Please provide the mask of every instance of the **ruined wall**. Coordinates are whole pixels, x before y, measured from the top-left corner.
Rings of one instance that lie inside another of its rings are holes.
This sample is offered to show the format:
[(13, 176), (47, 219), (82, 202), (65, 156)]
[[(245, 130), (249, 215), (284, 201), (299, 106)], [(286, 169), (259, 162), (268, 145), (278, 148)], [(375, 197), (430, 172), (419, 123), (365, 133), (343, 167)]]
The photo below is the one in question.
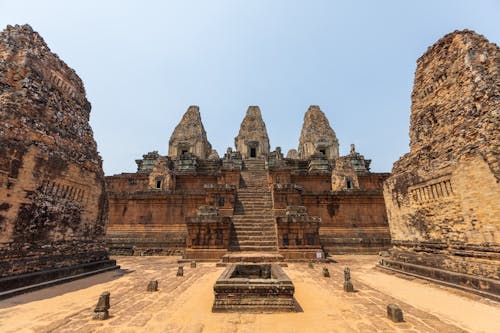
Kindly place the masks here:
[[(385, 261), (404, 270), (418, 270), (420, 274), (434, 277), (473, 288), (494, 292), (494, 284), (484, 282), (484, 278), (499, 280), (500, 276), (499, 246), (500, 240), (500, 141), (499, 88), (499, 47), (474, 32), (465, 30), (446, 35), (435, 44), (418, 60), (412, 96), (412, 108), (410, 130), (410, 151), (394, 164), (392, 175), (385, 183), (384, 193), (394, 246), (391, 259)], [(399, 261), (418, 266), (399, 265)], [(444, 271), (437, 275), (438, 270)]]
[(86, 98), (83, 83), (73, 70), (51, 52), (40, 35), (32, 30), (30, 26), (25, 25), (6, 28), (0, 35), (0, 277), (108, 260), (103, 237), (107, 218), (107, 205), (101, 159), (98, 154), (89, 120), (91, 107)]

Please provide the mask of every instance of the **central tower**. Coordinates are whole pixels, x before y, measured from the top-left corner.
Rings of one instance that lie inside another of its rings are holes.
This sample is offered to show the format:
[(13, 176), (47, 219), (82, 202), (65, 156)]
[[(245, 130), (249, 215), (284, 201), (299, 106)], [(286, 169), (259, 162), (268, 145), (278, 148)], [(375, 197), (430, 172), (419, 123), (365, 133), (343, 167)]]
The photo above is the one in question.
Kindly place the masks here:
[(241, 124), (239, 133), (235, 140), (235, 146), (237, 151), (239, 151), (244, 159), (260, 157), (269, 155), (270, 151), (270, 147), (269, 140), (265, 124), (262, 118), (261, 112), (259, 106), (249, 106), (246, 115)]

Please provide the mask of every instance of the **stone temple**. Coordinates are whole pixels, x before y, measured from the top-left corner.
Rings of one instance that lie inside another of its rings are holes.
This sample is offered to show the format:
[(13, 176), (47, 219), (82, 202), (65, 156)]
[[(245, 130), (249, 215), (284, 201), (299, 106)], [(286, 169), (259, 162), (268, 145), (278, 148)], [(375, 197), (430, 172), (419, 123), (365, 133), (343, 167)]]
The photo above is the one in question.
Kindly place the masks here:
[(410, 135), (410, 152), (399, 159), (394, 165), (391, 176), (385, 182), (384, 193), (390, 225), (393, 247), (389, 258), (383, 260), (382, 265), (391, 269), (437, 280), (485, 295), (500, 294), (500, 142), (499, 47), (472, 31), (464, 30), (446, 35), (435, 44), (418, 60), (412, 96)]
[(171, 135), (166, 157), (153, 150), (137, 160), (137, 171), (105, 177), (89, 120), (91, 108), (82, 80), (47, 45), (29, 25), (15, 26), (0, 32), (0, 326), (3, 332), (31, 331), (44, 332), (295, 332), (498, 332), (500, 307), (500, 79), (498, 46), (470, 30), (456, 31), (438, 40), (418, 59), (412, 96), (409, 152), (395, 162), (391, 174), (370, 172), (370, 162), (351, 145), (348, 155), (339, 155), (339, 140), (320, 106), (312, 105), (305, 113), (297, 148), (284, 154), (279, 147), (272, 148), (260, 107), (249, 106), (232, 146), (219, 156), (208, 140), (199, 107), (190, 106)]
[(161, 156), (156, 152), (150, 152), (137, 161), (138, 169), (136, 173), (127, 173), (106, 177), (110, 206), (108, 236), (111, 253), (132, 255), (167, 254), (182, 254), (188, 259), (230, 259), (246, 252), (262, 252), (268, 260), (297, 259), (312, 259), (325, 253), (374, 253), (389, 246), (390, 239), (382, 192), (382, 182), (388, 177), (387, 173), (372, 173), (369, 169), (370, 161), (357, 152), (353, 145), (348, 156), (339, 156), (338, 140), (325, 115), (318, 106), (312, 105), (305, 114), (298, 149), (289, 151), (286, 158), (279, 147), (271, 152), (269, 138), (259, 106), (249, 106), (235, 141), (235, 149), (229, 148), (222, 158), (213, 150), (205, 132), (198, 107), (190, 106), (171, 136), (167, 156)]
[(86, 98), (83, 83), (73, 70), (51, 52), (40, 35), (26, 25), (10, 27), (0, 33), (0, 262), (0, 292), (10, 289), (19, 288), (46, 280), (115, 267), (114, 261), (109, 260), (104, 237), (108, 208), (102, 165), (89, 123), (91, 106)]

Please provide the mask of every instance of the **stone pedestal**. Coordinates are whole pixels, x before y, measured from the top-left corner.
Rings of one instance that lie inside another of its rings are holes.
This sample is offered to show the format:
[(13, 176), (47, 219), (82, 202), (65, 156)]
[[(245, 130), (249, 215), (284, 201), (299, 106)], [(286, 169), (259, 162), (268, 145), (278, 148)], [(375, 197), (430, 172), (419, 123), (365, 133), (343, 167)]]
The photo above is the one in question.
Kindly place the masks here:
[(198, 212), (198, 216), (186, 218), (188, 234), (186, 240), (186, 248), (185, 259), (220, 259), (226, 253), (229, 246), (231, 231), (231, 217), (221, 216), (219, 214), (218, 208), (214, 206), (201, 206)]
[(219, 312), (292, 312), (296, 311), (296, 306), (294, 298), (294, 286), (292, 282), (279, 265), (275, 264), (233, 264), (228, 266), (216, 282), (214, 286), (215, 297), (212, 312)]
[(392, 320), (394, 322), (403, 322), (403, 315), (402, 311), (399, 306), (398, 306), (395, 304), (389, 304), (387, 307), (387, 314), (388, 318)]
[(110, 293), (108, 292), (103, 292), (100, 296), (97, 304), (94, 310), (93, 319), (96, 320), (105, 320), (109, 318), (110, 299)]
[(286, 210), (286, 215), (281, 217), (277, 217), (278, 245), (280, 253), (287, 259), (315, 259), (318, 252), (322, 253), (319, 236), (319, 227), (320, 219), (317, 217), (311, 217), (306, 214), (305, 207), (301, 206), (288, 206)]

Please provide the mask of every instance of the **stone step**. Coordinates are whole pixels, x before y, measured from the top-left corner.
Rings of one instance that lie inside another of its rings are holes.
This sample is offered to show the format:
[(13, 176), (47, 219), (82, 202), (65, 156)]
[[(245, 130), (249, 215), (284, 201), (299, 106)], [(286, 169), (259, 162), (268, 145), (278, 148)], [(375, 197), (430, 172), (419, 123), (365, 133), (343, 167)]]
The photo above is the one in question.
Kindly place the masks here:
[(235, 228), (236, 234), (237, 235), (247, 236), (251, 236), (254, 234), (252, 233), (260, 232), (265, 236), (269, 236), (275, 233), (274, 227), (243, 227), (241, 228)]
[(273, 218), (273, 214), (271, 212), (253, 211), (235, 210), (234, 212), (234, 216), (237, 217), (242, 217), (246, 216), (252, 219), (264, 219)]
[(250, 218), (250, 216), (240, 215), (242, 216), (234, 216), (233, 218), (233, 222), (236, 226), (237, 223), (238, 225), (243, 224), (249, 225), (250, 224), (270, 224), (274, 225), (275, 223), (275, 219), (271, 217), (265, 218)]
[(242, 237), (249, 237), (247, 238), (256, 237), (270, 237), (275, 238), (274, 233), (275, 232), (269, 231), (264, 231), (260, 229), (258, 230), (254, 230), (240, 231), (236, 233), (237, 235), (235, 236), (239, 238)]
[(265, 198), (269, 199), (271, 198), (271, 194), (270, 193), (266, 191), (264, 193), (264, 191), (249, 193), (241, 193), (241, 191), (238, 191), (237, 195), (239, 196), (237, 197), (256, 199)]
[(274, 224), (268, 223), (270, 224), (266, 224), (262, 223), (263, 224), (242, 224), (234, 225), (234, 230), (239, 231), (263, 230), (262, 231), (274, 230)]
[(284, 257), (278, 253), (268, 252), (264, 253), (260, 252), (244, 252), (234, 251), (236, 252), (231, 252), (223, 256), (222, 261), (230, 263), (245, 262), (251, 263), (256, 262), (279, 262), (284, 260)]
[(261, 224), (270, 224), (274, 225), (276, 220), (272, 217), (264, 217), (252, 218), (251, 216), (243, 215), (236, 215), (234, 216), (233, 217), (233, 223), (236, 225), (240, 225)]
[(274, 232), (274, 226), (264, 226), (261, 225), (257, 226), (235, 226), (234, 228), (237, 234), (242, 234), (246, 232), (253, 231), (259, 231), (264, 232), (267, 234), (269, 234), (271, 232), (275, 233)]
[(261, 251), (277, 251), (277, 247), (275, 246), (239, 246), (239, 250), (242, 251), (254, 251), (252, 252)]
[(274, 241), (268, 241), (250, 240), (238, 240), (236, 244), (240, 246), (240, 248), (243, 246), (276, 246), (276, 242)]
[(260, 202), (254, 201), (245, 201), (239, 200), (239, 203), (246, 208), (252, 208), (250, 207), (261, 208), (272, 208), (272, 203), (270, 202), (264, 201)]
[(257, 236), (259, 240), (264, 241), (272, 241), (274, 242), (276, 237), (269, 235), (266, 233), (259, 232), (258, 234), (253, 234), (247, 235), (249, 234), (242, 235), (238, 234), (237, 238), (239, 242), (244, 241), (254, 241)]
[(260, 211), (258, 212), (247, 212), (249, 211), (241, 213), (235, 212), (234, 213), (233, 220), (267, 220), (271, 219), (274, 220), (274, 215), (270, 212), (266, 214), (264, 211), (264, 213)]

